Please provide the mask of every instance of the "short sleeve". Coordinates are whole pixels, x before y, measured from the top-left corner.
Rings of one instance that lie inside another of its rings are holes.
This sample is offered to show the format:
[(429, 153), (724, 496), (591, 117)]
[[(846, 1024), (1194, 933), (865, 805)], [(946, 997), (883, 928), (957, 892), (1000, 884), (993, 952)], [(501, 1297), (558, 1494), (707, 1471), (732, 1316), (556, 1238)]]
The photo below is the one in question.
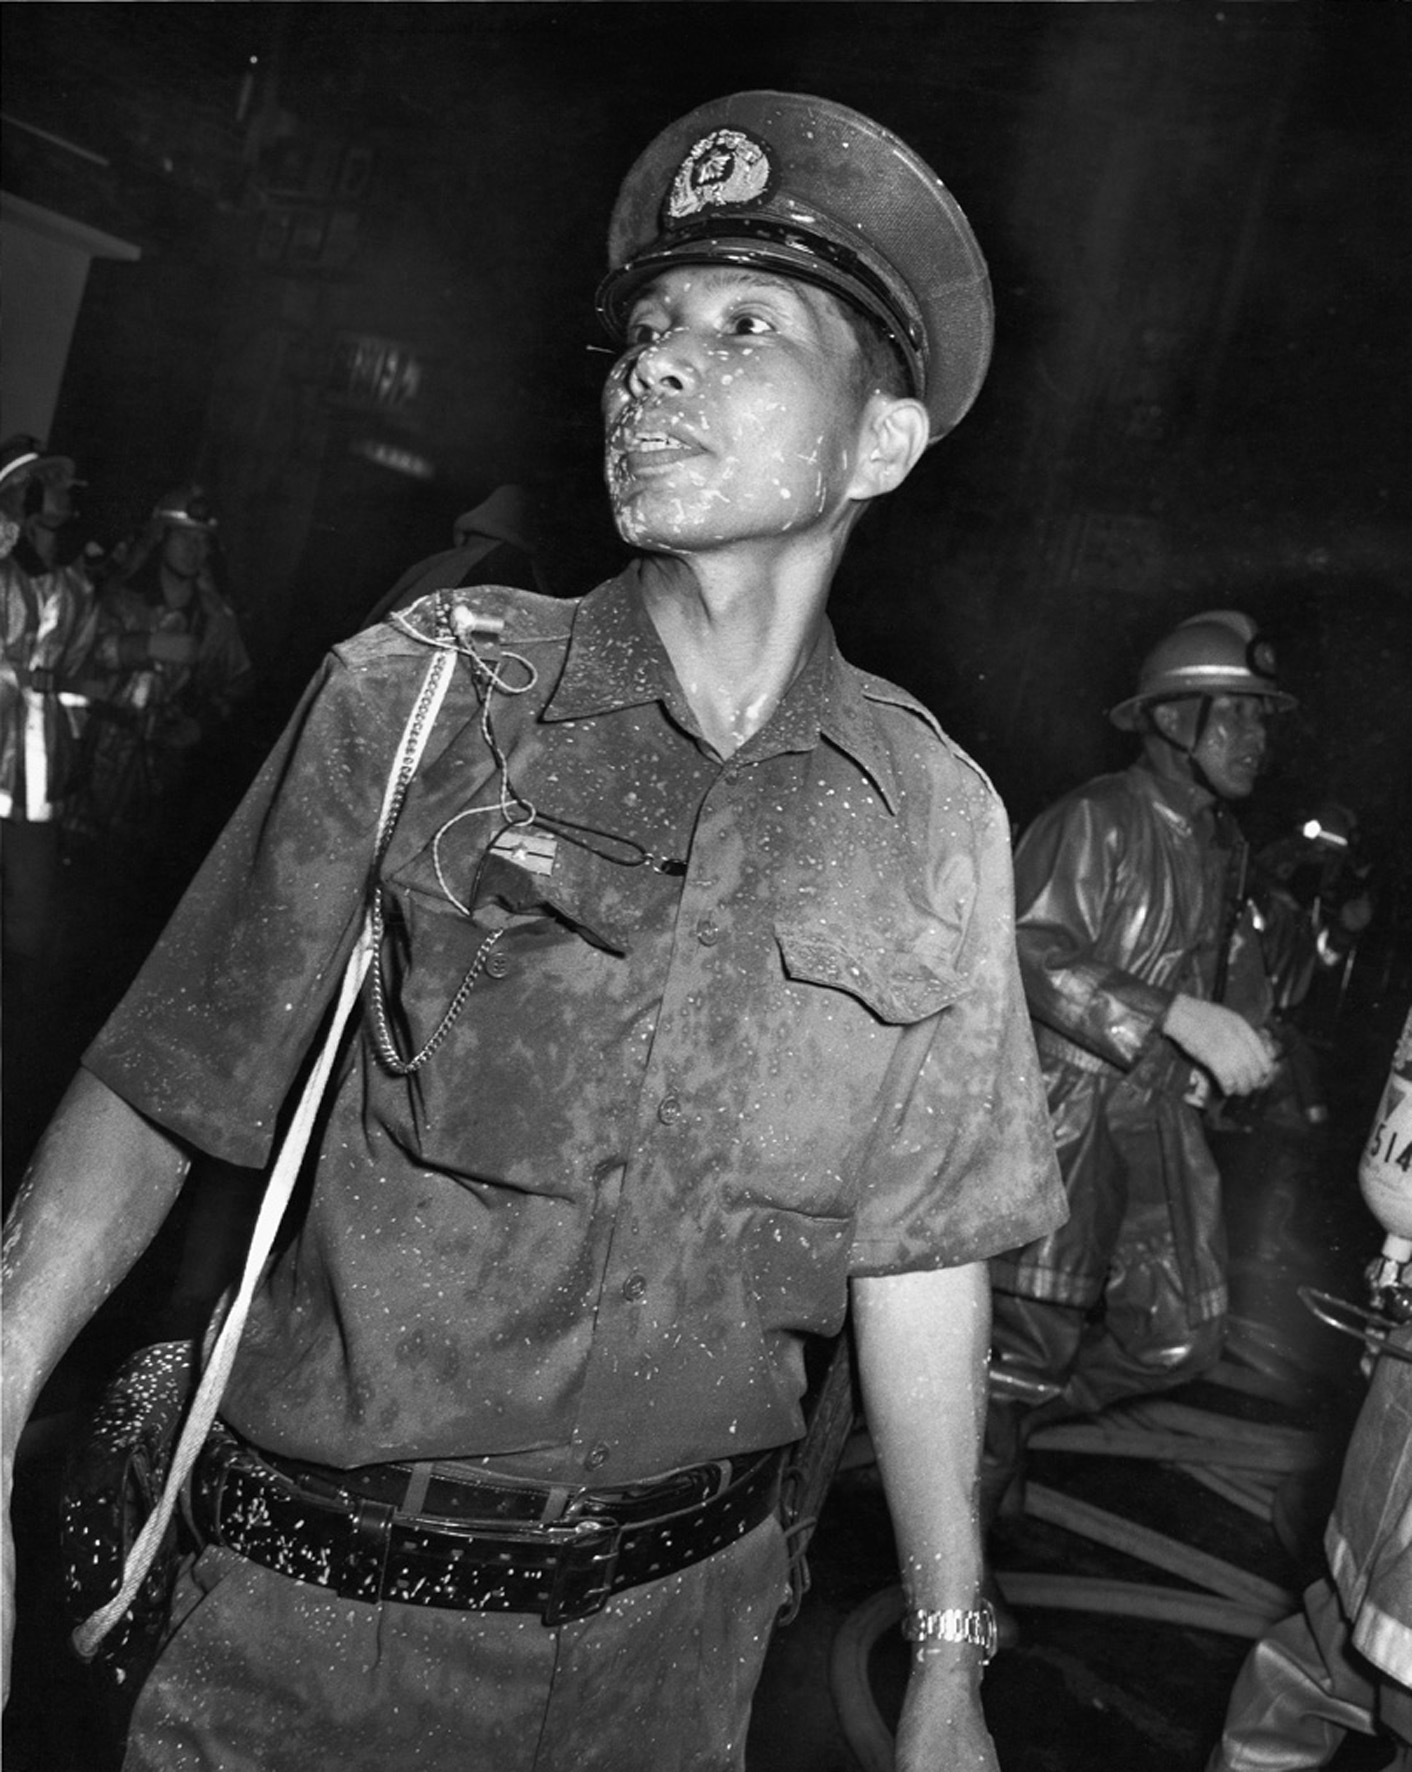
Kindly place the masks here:
[[(361, 924), (384, 785), (416, 685), (405, 664), (349, 663), (335, 655), (327, 661), (247, 795), (203, 865), (131, 988), (88, 1050), (83, 1064), (140, 1112), (203, 1151), (237, 1164), (255, 1166), (267, 1160), (281, 1107), (319, 1031)], [(388, 677), (407, 679), (392, 695)]]
[(1014, 1248), (1052, 1230), (1067, 1217), (1036, 1049), (1018, 971), (1008, 821), (998, 797), (984, 781), (967, 793), (947, 792), (931, 830), (934, 892), (947, 895), (944, 913), (964, 919), (955, 968), (963, 988), (947, 1008), (902, 1030), (888, 1071), (877, 1128), (866, 1158), (851, 1272), (867, 1275), (961, 1265)]

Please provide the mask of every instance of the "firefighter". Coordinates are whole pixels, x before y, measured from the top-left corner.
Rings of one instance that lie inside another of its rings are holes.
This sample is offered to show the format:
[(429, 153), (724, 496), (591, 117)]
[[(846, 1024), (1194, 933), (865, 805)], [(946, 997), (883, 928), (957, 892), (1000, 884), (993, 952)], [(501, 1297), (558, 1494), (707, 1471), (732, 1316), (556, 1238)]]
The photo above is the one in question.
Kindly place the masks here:
[(1242, 896), (1246, 849), (1228, 806), (1251, 795), (1267, 756), (1269, 720), (1294, 702), (1277, 684), (1272, 649), (1244, 614), (1218, 610), (1190, 618), (1159, 641), (1142, 664), (1136, 691), (1111, 711), (1113, 724), (1138, 737), (1141, 752), (1128, 769), (1091, 780), (1042, 813), (1019, 841), (1016, 860), (1018, 948), (1070, 1210), (1066, 1225), (993, 1261), (993, 1370), (985, 1489), (992, 1514), (1016, 1476), (1022, 1435), (1036, 1417), (1097, 1411), (1119, 1398), (1172, 1386), (1213, 1365), (1222, 1345), (1228, 1291), (1219, 1177), (1203, 1127), (1203, 1108), (1213, 1093), (1240, 1096), (1265, 1086), (1274, 1071), (1273, 1045), (1264, 1031), (1270, 996), (1252, 918)]

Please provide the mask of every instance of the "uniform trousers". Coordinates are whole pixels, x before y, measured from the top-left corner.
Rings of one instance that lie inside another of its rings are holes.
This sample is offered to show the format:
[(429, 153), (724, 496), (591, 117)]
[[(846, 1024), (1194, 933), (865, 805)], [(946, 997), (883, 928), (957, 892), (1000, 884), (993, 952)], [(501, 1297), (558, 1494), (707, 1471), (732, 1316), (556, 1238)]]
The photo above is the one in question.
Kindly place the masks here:
[(669, 1577), (620, 1592), (591, 1618), (547, 1629), (537, 1615), (445, 1610), (396, 1603), (368, 1604), (279, 1574), (223, 1547), (207, 1547), (181, 1574), (173, 1615), (174, 1629), (135, 1707), (123, 1772), (741, 1772), (750, 1704), (786, 1585), (786, 1558), (779, 1523), (773, 1516), (733, 1545)]

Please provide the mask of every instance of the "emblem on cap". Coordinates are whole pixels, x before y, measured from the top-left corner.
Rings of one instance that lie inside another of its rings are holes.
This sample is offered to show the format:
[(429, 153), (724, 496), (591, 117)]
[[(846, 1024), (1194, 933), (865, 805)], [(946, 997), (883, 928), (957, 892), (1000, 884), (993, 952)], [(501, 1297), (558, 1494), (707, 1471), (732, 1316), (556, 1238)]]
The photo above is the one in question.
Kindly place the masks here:
[(718, 128), (696, 142), (682, 160), (668, 193), (664, 209), (664, 221), (679, 222), (712, 207), (748, 207), (760, 203), (770, 194), (775, 182), (774, 166), (767, 146), (757, 138), (733, 128)]

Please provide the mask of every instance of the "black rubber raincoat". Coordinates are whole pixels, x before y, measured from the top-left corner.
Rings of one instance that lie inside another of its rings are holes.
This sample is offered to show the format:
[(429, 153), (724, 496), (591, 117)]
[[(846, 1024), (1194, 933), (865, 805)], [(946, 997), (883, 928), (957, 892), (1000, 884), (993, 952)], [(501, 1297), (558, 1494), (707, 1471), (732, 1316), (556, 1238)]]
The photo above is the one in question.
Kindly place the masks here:
[(1023, 978), (1044, 1069), (1052, 1123), (1070, 1205), (1070, 1219), (1055, 1232), (993, 1262), (998, 1362), (1036, 1402), (1062, 1391), (1072, 1406), (1093, 1410), (1118, 1397), (1175, 1383), (1215, 1360), (1227, 1298), (1219, 1179), (1194, 1098), (1209, 1092), (1209, 1081), (1160, 1030), (1175, 993), (1222, 998), (1258, 1026), (1268, 1014), (1268, 994), (1253, 925), (1238, 901), (1245, 849), (1231, 819), (1193, 786), (1170, 782), (1140, 763), (1077, 789), (1041, 815), (1023, 836), (1016, 855), (1017, 937)]

